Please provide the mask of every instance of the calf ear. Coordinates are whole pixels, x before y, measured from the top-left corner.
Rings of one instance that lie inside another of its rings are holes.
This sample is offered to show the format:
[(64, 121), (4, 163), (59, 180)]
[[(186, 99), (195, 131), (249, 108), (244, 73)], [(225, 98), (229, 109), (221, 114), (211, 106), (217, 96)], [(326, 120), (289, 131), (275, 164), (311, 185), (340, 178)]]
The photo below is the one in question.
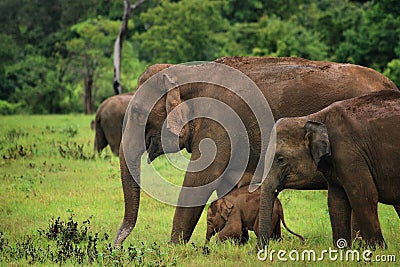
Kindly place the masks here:
[(327, 171), (329, 167), (329, 159), (331, 155), (331, 150), (329, 137), (326, 125), (322, 123), (313, 121), (307, 121), (304, 127), (306, 132), (305, 136), (305, 140), (310, 150), (310, 153), (316, 166), (319, 171)]
[(232, 210), (234, 205), (229, 201), (225, 199), (224, 198), (221, 204), (221, 217), (226, 221), (227, 221), (230, 214)]

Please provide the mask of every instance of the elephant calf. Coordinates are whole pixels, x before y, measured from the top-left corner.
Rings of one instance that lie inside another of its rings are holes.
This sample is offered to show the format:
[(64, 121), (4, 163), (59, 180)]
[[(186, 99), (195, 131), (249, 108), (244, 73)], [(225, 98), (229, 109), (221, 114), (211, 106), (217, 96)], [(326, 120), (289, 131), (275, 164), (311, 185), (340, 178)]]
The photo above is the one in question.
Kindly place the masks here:
[[(259, 214), (260, 192), (260, 188), (250, 194), (247, 186), (237, 189), (235, 189), (225, 196), (213, 202), (210, 206), (207, 213), (207, 225), (206, 242), (209, 242), (213, 235), (218, 234), (217, 236), (220, 241), (224, 241), (227, 239), (231, 239), (241, 244), (245, 244), (249, 240), (248, 230), (254, 231), (257, 236), (259, 232)], [(273, 214), (273, 227), (269, 237), (277, 240), (282, 238), (280, 221), (281, 223), (281, 220), (285, 228), (291, 233), (304, 241), (303, 237), (291, 231), (286, 225), (284, 218), (282, 206), (280, 200), (275, 198)]]
[[(349, 245), (351, 241), (351, 212), (353, 211), (364, 240), (368, 246), (386, 246), (381, 230), (378, 215), (377, 202), (392, 205), (400, 205), (400, 92), (384, 90), (363, 96), (337, 102), (318, 112), (307, 116), (281, 119), (276, 124), (276, 150), (271, 169), (262, 186), (260, 214), (260, 231), (259, 240), (262, 248), (267, 244), (269, 236), (269, 229), (273, 229), (274, 225), (271, 221), (273, 214), (273, 204), (278, 192), (288, 183), (299, 183), (317, 170), (322, 172), (328, 184), (328, 204), (334, 241), (345, 239)], [(394, 206), (398, 212), (398, 206)]]

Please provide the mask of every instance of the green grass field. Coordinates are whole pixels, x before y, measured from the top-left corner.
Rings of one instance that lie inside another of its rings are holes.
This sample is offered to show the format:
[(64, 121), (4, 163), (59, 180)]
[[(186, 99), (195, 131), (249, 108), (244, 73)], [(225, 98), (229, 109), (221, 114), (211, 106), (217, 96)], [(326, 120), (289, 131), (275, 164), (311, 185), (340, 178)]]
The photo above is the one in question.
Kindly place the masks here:
[[(224, 266), (302, 265), (309, 264), (323, 266), (359, 266), (365, 262), (330, 261), (327, 255), (323, 261), (311, 262), (304, 261), (294, 262), (288, 258), (288, 262), (280, 262), (275, 254), (274, 261), (260, 262), (254, 254), (247, 254), (255, 246), (256, 238), (252, 233), (249, 243), (243, 247), (228, 243), (220, 244), (213, 240), (209, 246), (209, 253), (205, 254), (203, 249), (206, 229), (206, 217), (204, 211), (188, 245), (168, 245), (174, 211), (174, 207), (160, 203), (143, 193), (137, 225), (120, 250), (112, 249), (112, 242), (123, 218), (123, 196), (119, 173), (119, 160), (111, 154), (109, 148), (100, 155), (95, 155), (92, 150), (94, 133), (90, 129), (90, 122), (94, 116), (73, 115), (25, 116), (0, 116), (0, 264), (6, 266), (28, 265), (43, 266), (65, 264), (63, 265), (138, 266)], [(325, 191), (292, 191), (286, 190), (280, 196), (285, 214), (286, 221), (289, 227), (306, 238), (305, 244), (283, 229), (284, 240), (279, 242), (271, 242), (270, 249), (289, 251), (296, 248), (299, 252), (312, 249), (319, 253), (333, 247)], [(378, 255), (395, 255), (396, 261), (400, 263), (400, 247), (399, 238), (400, 220), (391, 206), (379, 205), (379, 215), (383, 233), (389, 248), (385, 250), (378, 249), (374, 253), (373, 259)], [(169, 180), (179, 184), (185, 174), (169, 166), (163, 156), (153, 163), (159, 171), (168, 176)], [(368, 266), (393, 266), (399, 263), (371, 262)], [(146, 174), (142, 174), (142, 179), (146, 179)]]

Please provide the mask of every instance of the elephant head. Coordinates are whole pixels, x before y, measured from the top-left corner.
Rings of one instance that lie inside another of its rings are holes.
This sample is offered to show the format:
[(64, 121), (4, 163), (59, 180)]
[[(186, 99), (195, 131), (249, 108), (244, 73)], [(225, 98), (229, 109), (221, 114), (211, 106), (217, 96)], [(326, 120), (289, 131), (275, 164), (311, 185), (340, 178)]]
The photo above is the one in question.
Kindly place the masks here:
[(213, 236), (226, 226), (225, 225), (232, 210), (234, 205), (228, 200), (225, 198), (220, 198), (212, 203), (209, 208), (207, 212), (207, 223), (206, 242), (209, 242), (212, 236)]
[(275, 124), (277, 137), (276, 142), (276, 149), (271, 168), (261, 187), (260, 218), (260, 224), (259, 249), (263, 248), (267, 245), (272, 225), (272, 217), (274, 201), (280, 191), (286, 188), (301, 189), (319, 189), (326, 188), (326, 183), (324, 179), (323, 174), (329, 164), (330, 146), (327, 130), (325, 125), (319, 122), (309, 121), (304, 117), (296, 118), (281, 119)]

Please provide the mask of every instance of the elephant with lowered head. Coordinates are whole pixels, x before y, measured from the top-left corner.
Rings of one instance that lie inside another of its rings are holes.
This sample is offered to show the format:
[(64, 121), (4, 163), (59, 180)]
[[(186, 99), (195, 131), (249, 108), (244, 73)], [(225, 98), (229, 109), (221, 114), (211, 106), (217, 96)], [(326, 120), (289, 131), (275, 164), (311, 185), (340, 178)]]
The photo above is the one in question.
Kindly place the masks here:
[[(94, 147), (95, 151), (100, 152), (109, 144), (113, 154), (118, 155), (120, 143), (122, 136), (122, 127), (126, 109), (133, 95), (133, 92), (124, 94), (112, 96), (102, 102), (97, 110), (95, 119), (92, 123), (92, 127), (95, 131), (95, 136)], [(172, 65), (170, 64), (154, 64), (147, 68), (138, 79), (138, 87), (155, 74)]]
[[(242, 135), (238, 132), (229, 133), (217, 122), (207, 118), (226, 115), (211, 106), (212, 99), (231, 108), (242, 122), (249, 136), (248, 140), (249, 152), (244, 171), (258, 176), (262, 174), (256, 172), (261, 153), (261, 131), (256, 118), (244, 100), (227, 88), (207, 82), (180, 83), (166, 73), (148, 79), (159, 86), (152, 88), (139, 87), (131, 102), (130, 119), (126, 120), (126, 125), (119, 156), (120, 160), (121, 176), (125, 202), (125, 213), (123, 222), (115, 238), (114, 245), (119, 246), (134, 228), (137, 219), (140, 199), (140, 160), (143, 153), (147, 150), (149, 163), (162, 154), (176, 152), (185, 148), (188, 152), (192, 153), (188, 168), (192, 169), (192, 165), (197, 164), (202, 155), (202, 140), (212, 140), (216, 151), (214, 161), (202, 171), (186, 171), (183, 184), (185, 190), (181, 191), (174, 217), (171, 236), (171, 243), (187, 242), (190, 238), (207, 200), (215, 189), (220, 196), (224, 188), (237, 184), (236, 178), (242, 176), (235, 167), (235, 163), (243, 161)], [(307, 115), (317, 111), (338, 100), (346, 99), (387, 88), (397, 89), (395, 85), (386, 77), (371, 69), (355, 65), (313, 61), (297, 58), (247, 57), (225, 57), (213, 61), (235, 69), (247, 75), (258, 87), (270, 106), (274, 118), (278, 119), (283, 117)], [(194, 75), (204, 69), (204, 65), (197, 66), (179, 66), (179, 70), (187, 76)], [(190, 194), (188, 188), (199, 187), (211, 183), (213, 187), (199, 195)], [(194, 105), (185, 104), (196, 98), (209, 98), (211, 104)], [(195, 197), (206, 201), (202, 204), (191, 206), (179, 206), (181, 202), (191, 202)], [(250, 86), (240, 89), (251, 98), (259, 98)], [(310, 189), (326, 187), (326, 181), (318, 180), (310, 185)], [(158, 95), (162, 89), (163, 94), (154, 105), (148, 102), (154, 95)], [(229, 134), (234, 134), (238, 141), (231, 144)], [(251, 182), (242, 180), (238, 183), (241, 187)], [(210, 71), (207, 75), (214, 76), (218, 74)], [(167, 145), (162, 146), (161, 135)], [(194, 119), (188, 121), (184, 120), (189, 116)], [(231, 77), (224, 77), (227, 81)], [(128, 128), (129, 135), (125, 134)], [(142, 133), (141, 128), (146, 129)]]
[(385, 90), (362, 96), (337, 102), (318, 112), (306, 116), (280, 119), (276, 124), (276, 148), (272, 166), (262, 185), (260, 212), (260, 225), (259, 248), (264, 248), (268, 245), (269, 233), (272, 225), (273, 204), (279, 192), (286, 188), (298, 188), (317, 172), (321, 173), (328, 184), (328, 204), (334, 241), (343, 238), (351, 245), (351, 213), (353, 212), (363, 239), (367, 245), (374, 247), (376, 245), (385, 246), (385, 242), (381, 232), (377, 208), (378, 202), (395, 206), (396, 211), (400, 217), (400, 198), (398, 193), (400, 189), (400, 92), (391, 90)]

